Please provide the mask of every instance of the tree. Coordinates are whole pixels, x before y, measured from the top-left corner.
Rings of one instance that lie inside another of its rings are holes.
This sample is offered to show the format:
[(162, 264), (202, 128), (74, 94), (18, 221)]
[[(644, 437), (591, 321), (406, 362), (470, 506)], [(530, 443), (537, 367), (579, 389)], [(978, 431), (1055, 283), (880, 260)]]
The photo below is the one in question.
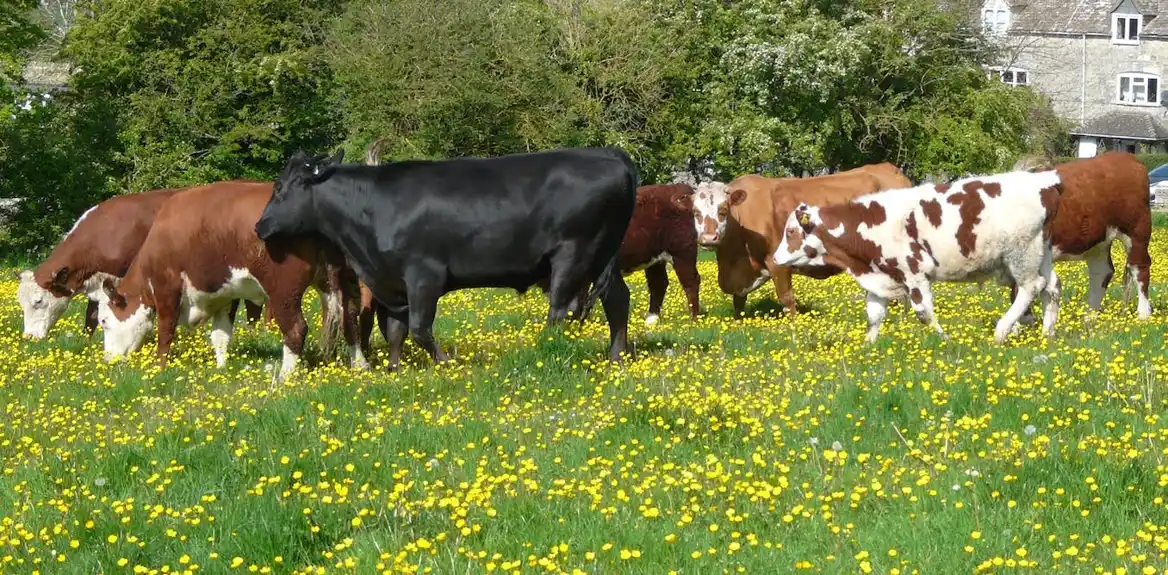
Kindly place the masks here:
[(138, 1), (120, 0), (94, 4), (91, 15), (79, 15), (65, 43), (64, 53), (81, 68), (72, 85), (79, 93), (118, 100), (122, 111), (118, 116), (119, 160), (130, 166), (122, 188), (132, 191), (234, 178), (271, 178), (295, 149), (325, 149), (333, 143), (337, 127), (329, 103), (332, 77), (317, 52), (321, 27), (339, 7), (339, 0), (262, 0)]

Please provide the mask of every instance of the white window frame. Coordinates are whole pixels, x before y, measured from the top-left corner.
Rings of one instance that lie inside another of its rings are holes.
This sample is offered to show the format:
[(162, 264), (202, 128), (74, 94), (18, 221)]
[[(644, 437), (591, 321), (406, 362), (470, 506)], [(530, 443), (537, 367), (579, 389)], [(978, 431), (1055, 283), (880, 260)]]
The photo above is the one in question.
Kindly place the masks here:
[[(1117, 76), (1116, 93), (1116, 103), (1125, 105), (1138, 106), (1159, 106), (1162, 86), (1159, 75), (1134, 72), (1122, 73)], [(1143, 86), (1144, 101), (1137, 100), (1136, 89)], [(1125, 100), (1124, 84), (1126, 79), (1130, 98)], [(1156, 85), (1154, 90), (1150, 90), (1149, 81), (1154, 81)]]
[[(1024, 68), (1014, 67), (1006, 67), (996, 66), (990, 68), (991, 72), (989, 77), (993, 78), (996, 74), (998, 80), (1008, 85), (1016, 87), (1025, 86), (1030, 86), (1032, 81), (1033, 73), (1029, 70)], [(1019, 74), (1024, 74), (1026, 78), (1025, 82), (1019, 82), (1017, 78)], [(1010, 74), (1010, 80), (1006, 79), (1006, 74)]]
[(981, 8), (983, 32), (989, 35), (1003, 35), (1008, 32), (1012, 21), (1012, 15), (1009, 7), (1004, 0), (987, 0)]
[[(1112, 20), (1111, 35), (1113, 44), (1130, 45), (1139, 45), (1142, 34), (1143, 17), (1139, 14), (1112, 14)], [(1135, 22), (1136, 32), (1134, 39), (1130, 37), (1130, 29), (1132, 20)]]

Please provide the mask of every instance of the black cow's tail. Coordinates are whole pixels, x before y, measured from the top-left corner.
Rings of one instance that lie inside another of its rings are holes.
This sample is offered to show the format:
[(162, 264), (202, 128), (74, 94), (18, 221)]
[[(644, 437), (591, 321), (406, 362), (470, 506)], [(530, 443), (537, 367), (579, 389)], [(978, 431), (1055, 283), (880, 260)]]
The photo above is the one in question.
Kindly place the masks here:
[[(619, 265), (619, 258), (620, 244), (618, 243), (617, 249), (593, 285), (581, 307), (581, 314), (580, 321), (586, 320), (597, 300), (606, 294), (613, 281), (621, 272)], [(638, 171), (630, 156), (622, 150), (616, 149), (615, 154), (626, 167), (626, 180), (627, 188), (621, 191), (627, 195), (628, 205), (628, 217), (631, 221), (632, 212), (636, 199), (636, 190), (639, 185), (639, 178)], [(622, 241), (627, 229), (628, 221), (621, 230), (618, 236)]]

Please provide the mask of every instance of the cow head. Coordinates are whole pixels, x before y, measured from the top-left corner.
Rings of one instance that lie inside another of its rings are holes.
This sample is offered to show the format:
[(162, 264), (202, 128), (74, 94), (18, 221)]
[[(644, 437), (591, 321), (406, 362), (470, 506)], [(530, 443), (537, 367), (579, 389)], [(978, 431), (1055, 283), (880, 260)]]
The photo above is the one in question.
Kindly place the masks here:
[(18, 275), (17, 299), (22, 309), (24, 318), (23, 329), (24, 337), (35, 340), (45, 339), (49, 330), (65, 313), (73, 293), (66, 285), (69, 274), (68, 267), (61, 267), (46, 284), (42, 285), (36, 281), (34, 272), (30, 270), (21, 271)]
[(101, 288), (89, 296), (99, 301), (98, 312), (98, 319), (104, 335), (104, 345), (105, 359), (109, 361), (139, 350), (144, 344), (151, 327), (154, 314), (152, 308), (143, 304), (139, 295), (126, 295), (118, 290), (118, 281), (114, 278), (107, 278), (101, 283)]
[(694, 215), (699, 244), (706, 247), (715, 247), (719, 245), (724, 234), (730, 217), (730, 208), (740, 204), (748, 197), (745, 190), (738, 189), (730, 191), (726, 183), (716, 182), (706, 182), (698, 185), (692, 197), (692, 211)]
[(315, 231), (315, 209), (313, 199), (313, 186), (329, 178), (343, 160), (343, 150), (331, 157), (321, 154), (311, 157), (299, 150), (289, 158), (279, 177), (275, 180), (272, 195), (255, 227), (256, 234), (262, 240), (267, 240), (276, 235), (293, 235)]
[(805, 203), (802, 203), (788, 216), (780, 243), (773, 255), (773, 260), (777, 265), (796, 266), (823, 265), (826, 249), (820, 237), (814, 231), (822, 225), (818, 208), (809, 206)]

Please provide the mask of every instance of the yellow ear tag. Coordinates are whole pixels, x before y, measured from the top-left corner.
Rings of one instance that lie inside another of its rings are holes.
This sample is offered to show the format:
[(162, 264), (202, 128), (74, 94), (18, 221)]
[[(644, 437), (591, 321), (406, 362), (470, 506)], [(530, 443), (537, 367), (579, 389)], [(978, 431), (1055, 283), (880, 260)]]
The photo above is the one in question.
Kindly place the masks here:
[(798, 220), (800, 224), (805, 226), (810, 224), (809, 214), (805, 212), (800, 212), (799, 217), (798, 215)]

